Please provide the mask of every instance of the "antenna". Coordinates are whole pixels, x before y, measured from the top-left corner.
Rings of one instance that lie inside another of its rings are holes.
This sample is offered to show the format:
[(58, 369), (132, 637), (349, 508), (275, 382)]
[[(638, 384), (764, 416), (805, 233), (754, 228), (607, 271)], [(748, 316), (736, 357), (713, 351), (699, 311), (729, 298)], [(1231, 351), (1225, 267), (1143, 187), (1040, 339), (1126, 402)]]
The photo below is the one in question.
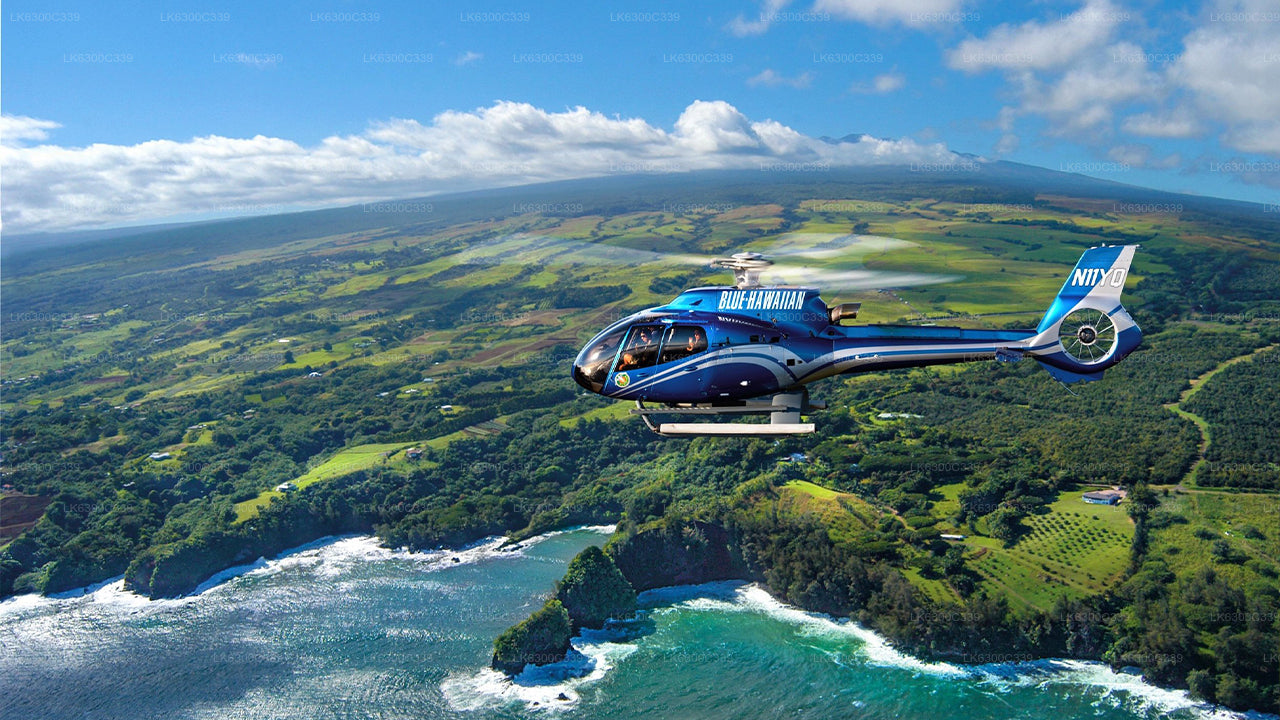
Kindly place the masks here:
[(739, 252), (728, 258), (716, 258), (711, 263), (711, 267), (731, 269), (734, 273), (736, 288), (743, 289), (761, 287), (760, 278), (761, 272), (774, 264), (772, 260), (767, 259), (764, 255), (754, 252)]

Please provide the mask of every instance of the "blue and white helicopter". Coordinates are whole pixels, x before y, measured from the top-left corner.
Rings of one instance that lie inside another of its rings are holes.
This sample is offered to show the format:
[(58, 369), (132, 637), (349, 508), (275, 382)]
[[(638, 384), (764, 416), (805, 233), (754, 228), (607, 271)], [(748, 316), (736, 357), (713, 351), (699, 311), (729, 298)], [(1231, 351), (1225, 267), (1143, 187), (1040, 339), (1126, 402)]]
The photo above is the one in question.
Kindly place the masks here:
[[(859, 303), (827, 306), (816, 288), (760, 285), (761, 272), (773, 263), (760, 253), (742, 253), (713, 261), (712, 266), (734, 271), (734, 287), (702, 287), (686, 290), (667, 305), (644, 310), (609, 325), (579, 352), (572, 369), (573, 380), (586, 389), (610, 398), (636, 401), (635, 413), (654, 431), (666, 436), (792, 435), (814, 432), (815, 426), (800, 417), (824, 406), (809, 401), (807, 384), (832, 376), (897, 368), (991, 360), (1010, 361), (1032, 356), (1063, 384), (1096, 380), (1141, 344), (1141, 331), (1119, 300), (1137, 245), (1101, 246), (1086, 250), (1035, 330), (993, 330), (927, 326), (841, 324), (856, 317)], [(717, 422), (654, 422), (654, 416), (682, 417), (768, 414), (770, 423)]]

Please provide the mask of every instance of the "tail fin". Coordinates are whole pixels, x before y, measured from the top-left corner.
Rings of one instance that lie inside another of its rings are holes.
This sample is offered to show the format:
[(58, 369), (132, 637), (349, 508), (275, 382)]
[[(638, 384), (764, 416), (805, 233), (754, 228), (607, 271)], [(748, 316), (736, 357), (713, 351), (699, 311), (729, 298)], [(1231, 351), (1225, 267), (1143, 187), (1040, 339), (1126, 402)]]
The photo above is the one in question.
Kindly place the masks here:
[(1037, 335), (1029, 341), (1026, 352), (1039, 360), (1055, 378), (1067, 383), (1101, 379), (1104, 370), (1116, 364), (1140, 344), (1142, 335), (1139, 328), (1121, 304), (1120, 298), (1137, 245), (1105, 246), (1086, 249), (1037, 327)]

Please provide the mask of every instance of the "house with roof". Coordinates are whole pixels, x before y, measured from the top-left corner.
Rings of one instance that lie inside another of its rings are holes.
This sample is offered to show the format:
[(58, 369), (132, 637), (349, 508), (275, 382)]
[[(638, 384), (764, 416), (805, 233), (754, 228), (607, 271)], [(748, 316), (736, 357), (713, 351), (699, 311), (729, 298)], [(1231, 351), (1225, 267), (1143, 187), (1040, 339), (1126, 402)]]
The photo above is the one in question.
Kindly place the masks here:
[(1117, 505), (1124, 498), (1126, 493), (1117, 489), (1108, 489), (1110, 490), (1093, 491), (1085, 492), (1082, 496), (1083, 501), (1090, 504)]

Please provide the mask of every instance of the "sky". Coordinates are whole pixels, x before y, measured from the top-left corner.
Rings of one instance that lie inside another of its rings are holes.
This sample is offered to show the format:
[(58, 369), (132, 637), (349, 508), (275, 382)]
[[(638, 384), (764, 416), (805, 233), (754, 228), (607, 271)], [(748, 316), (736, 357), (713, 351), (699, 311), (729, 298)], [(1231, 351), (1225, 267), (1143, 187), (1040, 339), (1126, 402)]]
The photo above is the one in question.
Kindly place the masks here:
[(981, 160), (1008, 160), (1153, 188), (1252, 201), (1280, 210), (1280, 0), (1099, 0), (1008, 2), (966, 0), (727, 0), (682, 4), (652, 1), (531, 3), (518, 0), (466, 3), (321, 0), (134, 2), (7, 0), (0, 8), (0, 226), (7, 233), (44, 232), (279, 212), (569, 178), (636, 172), (661, 173), (713, 168), (812, 169), (883, 163), (906, 164), (925, 172)]

